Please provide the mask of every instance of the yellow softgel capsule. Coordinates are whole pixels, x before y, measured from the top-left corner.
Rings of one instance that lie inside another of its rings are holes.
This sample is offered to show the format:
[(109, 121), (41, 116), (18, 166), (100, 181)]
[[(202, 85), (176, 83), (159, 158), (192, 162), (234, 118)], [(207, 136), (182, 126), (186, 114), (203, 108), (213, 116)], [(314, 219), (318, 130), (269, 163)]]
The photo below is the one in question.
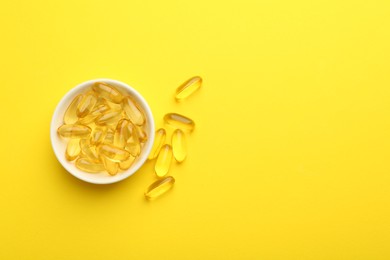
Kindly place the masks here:
[(90, 141), (92, 145), (96, 145), (101, 143), (104, 137), (106, 132), (106, 128), (102, 127), (96, 127), (92, 132)]
[(202, 84), (202, 78), (198, 76), (196, 76), (189, 79), (179, 86), (176, 91), (176, 95), (175, 96), (176, 100), (180, 100), (186, 98), (192, 94), (200, 88)]
[(117, 174), (119, 170), (119, 163), (115, 162), (111, 160), (105, 156), (104, 155), (100, 157), (106, 170), (109, 174), (113, 176)]
[(78, 138), (89, 137), (91, 132), (91, 128), (84, 125), (73, 124), (69, 125), (64, 125), (60, 126), (57, 130), (57, 132), (61, 137), (74, 138)]
[(175, 182), (175, 180), (172, 176), (168, 176), (164, 178), (159, 180), (158, 180), (150, 185), (146, 190), (145, 193), (145, 197), (150, 200), (154, 199), (165, 193), (170, 190), (173, 186)]
[(112, 160), (116, 162), (119, 162), (127, 160), (130, 156), (130, 153), (127, 151), (123, 149), (116, 147), (112, 145), (107, 144), (103, 144), (98, 146), (98, 153), (107, 157)]
[(165, 144), (161, 149), (157, 158), (157, 160), (155, 166), (155, 172), (158, 177), (163, 177), (168, 173), (172, 160), (172, 149), (170, 145), (169, 144)]
[(125, 113), (132, 123), (141, 126), (139, 125), (143, 125), (145, 122), (145, 118), (143, 114), (135, 101), (129, 96), (128, 96), (123, 99), (123, 108), (125, 112)]
[(187, 149), (186, 144), (185, 135), (183, 131), (179, 129), (176, 129), (172, 135), (172, 148), (174, 157), (177, 162), (179, 162), (179, 163), (184, 161), (187, 155)]
[(79, 143), (81, 150), (82, 153), (89, 159), (93, 161), (100, 161), (98, 154), (96, 150), (95, 146), (91, 145), (91, 144), (89, 139), (81, 139)]
[(138, 138), (139, 136), (139, 140), (141, 143), (145, 143), (146, 142), (148, 138), (147, 139), (147, 135), (144, 129), (142, 129), (144, 128), (140, 126), (136, 126), (137, 132)]
[(78, 123), (86, 125), (90, 124), (95, 121), (96, 118), (102, 114), (108, 112), (110, 109), (110, 107), (105, 103), (95, 106), (95, 107), (88, 115), (82, 118), (79, 118)]
[(66, 111), (63, 118), (65, 124), (75, 124), (79, 118), (78, 119), (77, 112), (77, 107), (81, 100), (82, 100), (84, 95), (83, 94), (79, 94), (74, 98), (69, 106)]
[(120, 119), (115, 130), (114, 139), (114, 145), (117, 147), (123, 148), (126, 146), (127, 142), (131, 135), (131, 133), (129, 130), (129, 124), (131, 124), (129, 120), (125, 119)]
[(121, 116), (121, 111), (109, 111), (107, 112), (102, 114), (96, 118), (95, 123), (102, 126), (104, 125), (115, 124), (120, 120)]
[(185, 116), (175, 113), (169, 113), (164, 116), (164, 122), (171, 126), (175, 128), (179, 128), (183, 130), (192, 131), (194, 130), (195, 126), (195, 124), (193, 120)]
[(110, 128), (107, 131), (107, 132), (104, 138), (103, 139), (103, 143), (106, 144), (113, 144), (114, 142), (114, 130)]
[(104, 171), (105, 169), (104, 165), (100, 163), (98, 163), (86, 158), (80, 158), (76, 160), (76, 167), (83, 171), (92, 173), (96, 173)]
[(166, 130), (163, 128), (159, 128), (155, 133), (155, 139), (150, 153), (148, 159), (152, 160), (153, 159), (157, 157), (160, 150), (165, 141), (166, 137)]
[(111, 102), (116, 103), (118, 104), (122, 102), (123, 96), (115, 87), (107, 83), (103, 82), (97, 82), (93, 85), (92, 89), (100, 96), (106, 99)]
[(65, 156), (68, 161), (72, 161), (78, 157), (80, 153), (81, 149), (80, 150), (79, 140), (77, 139), (72, 139), (68, 142), (65, 154)]
[(133, 156), (138, 157), (136, 156), (140, 155), (141, 149), (140, 143), (138, 142), (130, 142), (126, 144), (125, 149)]
[(93, 109), (97, 101), (97, 96), (96, 98), (95, 94), (90, 93), (85, 95), (84, 95), (80, 102), (79, 101), (76, 112), (78, 117), (82, 118), (89, 114)]
[(135, 161), (135, 157), (134, 156), (130, 156), (129, 158), (124, 161), (120, 162), (119, 163), (119, 167), (121, 170), (125, 170), (129, 169), (134, 162)]

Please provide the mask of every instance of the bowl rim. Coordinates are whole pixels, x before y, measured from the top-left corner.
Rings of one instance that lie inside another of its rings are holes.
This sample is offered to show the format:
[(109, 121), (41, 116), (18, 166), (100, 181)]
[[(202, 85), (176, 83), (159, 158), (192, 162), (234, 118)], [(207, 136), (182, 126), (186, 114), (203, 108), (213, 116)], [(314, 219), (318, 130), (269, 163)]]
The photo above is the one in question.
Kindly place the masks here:
[[(150, 107), (146, 101), (140, 93), (128, 84), (117, 80), (106, 78), (98, 78), (90, 80), (78, 84), (67, 92), (61, 99), (54, 110), (50, 126), (50, 136), (52, 148), (57, 159), (64, 168), (73, 176), (83, 181), (95, 184), (109, 184), (118, 182), (123, 180), (134, 174), (146, 161), (153, 145), (155, 130), (155, 125), (153, 115)], [(68, 105), (69, 99), (72, 100), (72, 97), (76, 96), (81, 89), (86, 88), (94, 83), (99, 81), (123, 88), (133, 96), (142, 108), (149, 125), (149, 134), (147, 142), (143, 148), (143, 152), (136, 163), (132, 165), (129, 169), (109, 178), (97, 178), (95, 174), (91, 173), (89, 174), (94, 177), (84, 177), (90, 175), (80, 175), (79, 170), (75, 170), (71, 166), (73, 163), (66, 160), (62, 150), (59, 147), (57, 139), (58, 118), (63, 110), (63, 107)]]

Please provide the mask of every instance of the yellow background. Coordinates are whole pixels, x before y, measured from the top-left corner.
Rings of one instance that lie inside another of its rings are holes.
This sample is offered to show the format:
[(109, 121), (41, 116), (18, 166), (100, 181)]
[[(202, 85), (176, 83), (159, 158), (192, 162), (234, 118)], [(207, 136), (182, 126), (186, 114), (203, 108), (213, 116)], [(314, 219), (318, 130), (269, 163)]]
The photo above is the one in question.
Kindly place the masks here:
[[(390, 5), (389, 1), (270, 0), (248, 1), (92, 1), (5, 1), (0, 4), (1, 143), (0, 222), (0, 259), (390, 259), (390, 138), (390, 73)], [(101, 77), (113, 78), (130, 84), (142, 93), (152, 108), (157, 126), (161, 126), (163, 114), (176, 111), (192, 117), (198, 126), (188, 139), (189, 157), (182, 165), (173, 165), (170, 173), (176, 178), (176, 185), (170, 193), (150, 203), (143, 198), (143, 190), (155, 180), (152, 163), (148, 163), (134, 176), (118, 184), (98, 186), (82, 182), (67, 173), (56, 160), (50, 144), (49, 127), (53, 111), (64, 94), (80, 82)], [(202, 90), (182, 104), (174, 103), (173, 92), (180, 83), (196, 74), (205, 78)]]

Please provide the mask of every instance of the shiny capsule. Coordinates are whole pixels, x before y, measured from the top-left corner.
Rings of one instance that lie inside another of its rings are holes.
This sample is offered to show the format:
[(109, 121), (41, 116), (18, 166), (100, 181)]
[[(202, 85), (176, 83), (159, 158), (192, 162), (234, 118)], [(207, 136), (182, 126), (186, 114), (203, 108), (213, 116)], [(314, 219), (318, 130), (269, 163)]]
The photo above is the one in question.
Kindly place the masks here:
[(154, 199), (165, 193), (170, 190), (173, 186), (175, 182), (175, 180), (172, 176), (168, 176), (164, 178), (159, 180), (158, 180), (150, 185), (146, 190), (145, 193), (145, 197), (150, 200)]
[(72, 161), (78, 157), (80, 153), (81, 149), (80, 150), (79, 140), (77, 139), (72, 139), (68, 142), (65, 154), (65, 156), (68, 161)]
[(116, 147), (123, 148), (126, 146), (127, 142), (131, 135), (131, 133), (129, 130), (129, 124), (131, 124), (129, 120), (125, 119), (120, 119), (115, 130), (114, 139), (114, 144)]
[(155, 172), (158, 177), (163, 177), (168, 173), (172, 160), (172, 149), (170, 145), (169, 144), (165, 144), (161, 149), (157, 158), (157, 160), (155, 166)]
[(120, 162), (119, 163), (119, 167), (121, 170), (125, 170), (129, 169), (134, 162), (135, 161), (135, 157), (133, 156), (129, 156), (129, 158), (124, 161)]
[(130, 153), (127, 151), (123, 149), (111, 145), (105, 144), (103, 144), (98, 146), (98, 153), (107, 157), (112, 160), (116, 162), (119, 162), (127, 160), (130, 157)]
[(84, 95), (80, 102), (79, 103), (76, 110), (77, 116), (81, 118), (84, 117), (90, 113), (93, 109), (97, 101), (97, 97), (94, 94), (90, 93), (85, 95)]
[(140, 142), (143, 143), (145, 143), (146, 142), (148, 138), (147, 139), (147, 135), (144, 129), (142, 129), (144, 128), (140, 126), (136, 126), (137, 132), (138, 137)]
[(96, 145), (102, 142), (103, 139), (105, 135), (106, 131), (106, 129), (102, 127), (96, 127), (92, 132), (90, 141), (92, 145)]
[(104, 165), (100, 163), (98, 163), (86, 158), (80, 158), (76, 160), (76, 167), (83, 171), (92, 173), (96, 173), (104, 171), (105, 169)]
[(194, 130), (195, 126), (195, 124), (193, 120), (189, 118), (179, 114), (175, 113), (169, 113), (164, 116), (164, 122), (171, 126), (175, 128), (179, 128), (183, 130), (192, 131)]
[(141, 149), (140, 143), (138, 142), (130, 142), (126, 144), (125, 149), (126, 150), (131, 154), (131, 155), (136, 157), (140, 155)]
[(91, 144), (89, 139), (81, 139), (79, 143), (81, 150), (82, 153), (88, 158), (93, 161), (97, 161), (96, 162), (100, 161), (98, 154), (95, 147)]
[(141, 110), (138, 106), (138, 104), (134, 101), (132, 97), (128, 96), (123, 99), (123, 108), (126, 114), (132, 123), (141, 126), (139, 125), (143, 125), (145, 122), (145, 118)]
[(109, 101), (113, 102), (118, 104), (122, 102), (123, 98), (123, 95), (113, 86), (107, 83), (103, 82), (96, 82), (92, 87), (92, 88), (98, 95), (103, 97)]
[(103, 143), (106, 144), (113, 144), (114, 142), (114, 130), (109, 128), (106, 133), (106, 134), (103, 139)]
[(165, 141), (166, 137), (166, 130), (163, 128), (161, 128), (157, 130), (155, 134), (155, 139), (150, 153), (148, 159), (152, 160), (153, 159), (157, 157), (160, 150)]
[(187, 155), (187, 149), (186, 144), (185, 135), (183, 131), (179, 129), (176, 129), (173, 134), (172, 137), (172, 148), (174, 157), (176, 160), (179, 163), (184, 161)]
[(80, 102), (83, 98), (84, 95), (83, 94), (79, 94), (74, 98), (69, 106), (66, 111), (63, 118), (65, 124), (72, 124), (76, 123), (78, 119), (77, 112), (77, 107)]
[(74, 124), (72, 125), (64, 125), (60, 126), (57, 130), (57, 132), (61, 137), (76, 138), (80, 138), (87, 137), (89, 136), (91, 132), (91, 128), (87, 126), (83, 125), (80, 125)]
[(121, 116), (121, 111), (109, 111), (107, 112), (102, 114), (96, 118), (95, 123), (98, 125), (106, 125), (115, 124), (120, 120)]
[(106, 170), (109, 174), (113, 176), (117, 174), (119, 170), (119, 163), (115, 162), (111, 160), (105, 156), (101, 156), (101, 159)]
[(186, 98), (192, 94), (200, 88), (202, 84), (202, 78), (198, 76), (196, 76), (191, 78), (190, 78), (177, 88), (175, 98), (177, 99), (175, 100), (180, 100)]

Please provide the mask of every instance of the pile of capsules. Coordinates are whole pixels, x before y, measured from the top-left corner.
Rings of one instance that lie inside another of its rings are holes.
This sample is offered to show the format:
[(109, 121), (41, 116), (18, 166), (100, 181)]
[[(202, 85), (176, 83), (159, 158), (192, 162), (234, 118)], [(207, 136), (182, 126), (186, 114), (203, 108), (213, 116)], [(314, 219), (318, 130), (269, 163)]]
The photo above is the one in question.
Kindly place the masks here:
[[(185, 134), (193, 131), (195, 127), (195, 124), (193, 120), (185, 116), (175, 113), (169, 113), (164, 116), (164, 122), (167, 127), (158, 129), (155, 134), (155, 140), (151, 151), (149, 155), (149, 160), (156, 160), (154, 169), (156, 174), (159, 179), (148, 187), (145, 192), (145, 197), (150, 200), (155, 198), (163, 194), (172, 188), (176, 180), (171, 176), (167, 176), (173, 158), (179, 163), (183, 162), (187, 156), (187, 151), (185, 138)], [(202, 78), (198, 76), (191, 78), (178, 87), (175, 97), (177, 101), (187, 98), (189, 96), (201, 87), (202, 83)], [(170, 140), (167, 137), (167, 129), (173, 130)]]
[(146, 122), (145, 117), (137, 102), (131, 96), (122, 94), (118, 89), (113, 86), (103, 82), (96, 82), (92, 86), (83, 93), (76, 96), (67, 109), (63, 117), (64, 124), (58, 128), (57, 132), (59, 136), (69, 139), (68, 140), (65, 156), (68, 161), (75, 161), (75, 166), (81, 170), (86, 172), (95, 173), (106, 171), (111, 175), (115, 175), (120, 171), (128, 170), (140, 154), (148, 137), (145, 130), (146, 126)]

